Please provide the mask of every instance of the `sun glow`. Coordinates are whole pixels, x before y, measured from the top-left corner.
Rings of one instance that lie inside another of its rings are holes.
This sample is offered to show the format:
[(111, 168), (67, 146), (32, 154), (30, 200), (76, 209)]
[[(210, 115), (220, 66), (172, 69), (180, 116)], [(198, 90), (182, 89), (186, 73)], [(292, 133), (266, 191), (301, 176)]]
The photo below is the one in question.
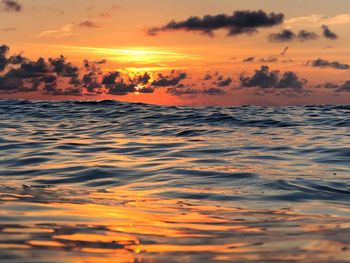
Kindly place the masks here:
[(185, 60), (198, 60), (202, 59), (198, 56), (177, 52), (172, 52), (161, 48), (145, 47), (121, 48), (100, 48), (96, 47), (74, 46), (58, 46), (62, 48), (68, 49), (73, 52), (92, 53), (106, 57), (108, 60), (121, 62), (122, 63), (135, 63), (143, 65), (157, 64), (161, 64), (163, 66), (167, 66), (171, 62), (175, 62)]

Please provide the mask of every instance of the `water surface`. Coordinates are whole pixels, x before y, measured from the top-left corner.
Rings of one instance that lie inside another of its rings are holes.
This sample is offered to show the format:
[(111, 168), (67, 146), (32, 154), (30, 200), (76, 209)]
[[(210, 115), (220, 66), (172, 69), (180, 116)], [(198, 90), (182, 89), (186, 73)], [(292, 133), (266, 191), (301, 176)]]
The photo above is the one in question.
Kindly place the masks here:
[(302, 106), (275, 108), (253, 107), (169, 107), (108, 101), (98, 102), (42, 102), (2, 100), (0, 107), (0, 262), (94, 263), (98, 262), (295, 262), (350, 262), (350, 106)]

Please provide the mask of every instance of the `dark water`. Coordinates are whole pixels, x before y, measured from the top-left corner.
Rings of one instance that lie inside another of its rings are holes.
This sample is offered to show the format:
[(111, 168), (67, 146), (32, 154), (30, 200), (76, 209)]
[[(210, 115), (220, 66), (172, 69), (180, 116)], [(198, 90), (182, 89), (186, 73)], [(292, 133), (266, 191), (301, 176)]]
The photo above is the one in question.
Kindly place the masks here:
[(274, 108), (252, 107), (210, 107), (206, 108), (168, 107), (122, 103), (110, 101), (96, 102), (39, 102), (2, 100), (0, 104), (0, 262), (72, 262), (76, 263), (125, 262), (350, 262), (350, 106), (313, 106)]

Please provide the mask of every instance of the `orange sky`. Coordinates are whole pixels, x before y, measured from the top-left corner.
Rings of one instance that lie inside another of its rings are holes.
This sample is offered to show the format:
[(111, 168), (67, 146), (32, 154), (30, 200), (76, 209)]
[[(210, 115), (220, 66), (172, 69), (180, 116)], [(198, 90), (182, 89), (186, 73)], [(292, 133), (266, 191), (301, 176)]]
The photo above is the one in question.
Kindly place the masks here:
[[(168, 86), (156, 87), (153, 93), (147, 94), (132, 92), (122, 96), (94, 93), (87, 96), (85, 91), (79, 96), (57, 96), (37, 90), (33, 92), (22, 92), (1, 88), (3, 84), (0, 80), (0, 98), (58, 99), (113, 99), (161, 104), (212, 105), (239, 105), (244, 104), (277, 105), (320, 103), (350, 103), (350, 88), (343, 84), (350, 79), (349, 70), (346, 66), (350, 61), (348, 43), (350, 39), (349, 25), (350, 21), (350, 2), (346, 0), (336, 0), (331, 2), (326, 0), (292, 1), (254, 0), (250, 1), (236, 0), (144, 1), (100, 0), (73, 1), (17, 0), (20, 10), (7, 10), (2, 2), (0, 21), (2, 26), (2, 42), (11, 48), (7, 56), (20, 53), (29, 59), (56, 57), (62, 54), (73, 64), (82, 69), (84, 58), (94, 62), (105, 58), (108, 62), (98, 66), (103, 72), (122, 71), (124, 75), (149, 72), (153, 82), (161, 72), (164, 76), (175, 77), (182, 72), (186, 72), (187, 77), (173, 87)], [(227, 26), (213, 31), (216, 36), (210, 37), (197, 30), (193, 32), (185, 28), (177, 30), (167, 30), (154, 36), (147, 35), (146, 31), (152, 27), (161, 27), (173, 20), (180, 22), (186, 21), (190, 16), (199, 16), (225, 14), (230, 17), (234, 11), (244, 10), (250, 12), (262, 9), (267, 14), (272, 12), (285, 14), (283, 23), (257, 29), (256, 33), (227, 36)], [(282, 82), (272, 85), (268, 90), (261, 87), (252, 87), (254, 72), (260, 69), (262, 65), (268, 66), (271, 72), (279, 70), (279, 78), (283, 78), (285, 72), (293, 72), (303, 84), (302, 91), (281, 92)], [(284, 30), (291, 30), (297, 37), (288, 41), (269, 41), (269, 35), (278, 33)], [(316, 33), (319, 38), (301, 41), (297, 36), (300, 30)], [(339, 37), (334, 39), (324, 37), (321, 26), (325, 24)], [(192, 94), (173, 95), (168, 88), (175, 88), (177, 92), (188, 88), (196, 91)], [(306, 64), (319, 58), (329, 64), (313, 67)], [(209, 95), (202, 92), (209, 89), (221, 89), (222, 93)], [(243, 87), (240, 76), (250, 77), (249, 87)], [(218, 82), (229, 78), (233, 79), (229, 85), (221, 86)], [(336, 85), (333, 89), (321, 87), (326, 81)], [(0, 75), (4, 78), (4, 74), (16, 65), (7, 67)], [(211, 76), (212, 80), (202, 81), (206, 74)], [(255, 57), (252, 62), (242, 62), (249, 57)], [(282, 56), (281, 53), (287, 46), (288, 50)], [(173, 68), (176, 72), (171, 75)]]

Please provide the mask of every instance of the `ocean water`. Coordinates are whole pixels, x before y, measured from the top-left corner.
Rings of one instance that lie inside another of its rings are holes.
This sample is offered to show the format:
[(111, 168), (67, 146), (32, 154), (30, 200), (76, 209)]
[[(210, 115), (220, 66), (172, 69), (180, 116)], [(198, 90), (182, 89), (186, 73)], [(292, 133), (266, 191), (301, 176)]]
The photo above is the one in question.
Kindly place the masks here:
[(58, 102), (1, 100), (0, 108), (0, 262), (97, 263), (120, 262), (350, 262), (350, 106), (303, 106), (271, 108), (249, 106), (239, 107), (169, 107), (108, 101), (96, 102)]

